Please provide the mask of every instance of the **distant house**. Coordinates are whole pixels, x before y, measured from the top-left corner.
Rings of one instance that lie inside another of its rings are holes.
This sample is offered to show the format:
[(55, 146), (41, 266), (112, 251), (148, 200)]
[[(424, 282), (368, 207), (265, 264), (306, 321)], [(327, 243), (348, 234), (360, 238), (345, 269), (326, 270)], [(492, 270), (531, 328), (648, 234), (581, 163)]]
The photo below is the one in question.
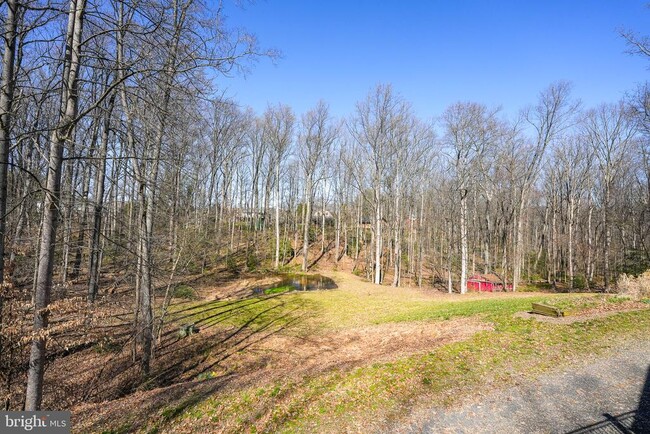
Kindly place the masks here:
[(373, 223), (373, 221), (370, 217), (364, 216), (363, 216), (359, 219), (359, 223), (361, 227), (368, 228), (372, 227)]
[[(467, 280), (467, 288), (469, 291), (488, 292), (496, 292), (504, 290), (504, 284), (501, 278), (500, 278), (495, 274), (476, 274)], [(511, 285), (507, 285), (507, 289), (511, 289)]]
[(254, 220), (261, 221), (265, 220), (266, 216), (264, 211), (255, 210), (247, 209), (241, 209), (237, 211), (240, 220), (250, 221)]
[(329, 223), (334, 221), (335, 217), (334, 217), (333, 213), (328, 210), (315, 210), (312, 214), (312, 221), (315, 222), (321, 222), (323, 217), (324, 217), (325, 221)]

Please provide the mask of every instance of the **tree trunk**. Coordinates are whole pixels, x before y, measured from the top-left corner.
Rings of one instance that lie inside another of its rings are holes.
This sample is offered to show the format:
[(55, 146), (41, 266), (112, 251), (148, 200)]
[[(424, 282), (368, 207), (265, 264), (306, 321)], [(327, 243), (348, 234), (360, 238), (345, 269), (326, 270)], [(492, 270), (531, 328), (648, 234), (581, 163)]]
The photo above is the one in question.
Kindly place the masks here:
[(88, 302), (92, 304), (95, 300), (98, 292), (101, 263), (100, 258), (101, 251), (100, 240), (102, 225), (102, 216), (104, 200), (106, 161), (110, 131), (110, 122), (115, 100), (115, 94), (113, 94), (109, 100), (105, 115), (100, 147), (98, 158), (99, 162), (96, 172), (94, 186), (93, 226), (91, 238), (89, 270), (88, 289)]
[(394, 274), (392, 286), (399, 287), (401, 278), (401, 241), (400, 237), (401, 231), (401, 220), (400, 203), (399, 172), (396, 178), (397, 185), (394, 204), (395, 208), (394, 213), (395, 211), (394, 248)]
[(453, 242), (453, 233), (451, 220), (449, 220), (447, 224), (448, 228), (448, 252), (447, 259), (448, 281), (448, 293), (453, 293), (452, 274), (452, 264)]
[[(516, 224), (515, 245), (513, 263), (513, 270), (512, 291), (516, 292), (519, 285), (523, 258), (523, 247), (524, 239), (523, 220), (523, 216), (525, 209), (525, 204), (527, 200), (527, 195), (525, 191), (522, 191), (517, 215), (515, 216), (516, 220)], [(506, 274), (504, 270), (504, 277)]]
[(603, 212), (603, 219), (604, 241), (603, 249), (604, 273), (604, 288), (605, 292), (609, 292), (610, 288), (610, 254), (611, 234), (611, 230), (609, 222), (609, 213), (610, 191), (610, 184), (609, 177), (606, 173)]
[(302, 270), (303, 272), (308, 270), (308, 260), (309, 238), (309, 231), (311, 220), (311, 205), (312, 187), (312, 183), (309, 179), (307, 182), (305, 194), (306, 203), (305, 207), (303, 231), (303, 259)]
[(378, 189), (376, 189), (375, 196), (375, 232), (374, 236), (375, 240), (374, 273), (374, 278), (373, 283), (377, 284), (381, 284), (382, 270), (381, 258), (382, 256), (382, 218), (380, 197)]
[(586, 280), (587, 286), (589, 289), (590, 283), (593, 279), (593, 266), (592, 251), (593, 247), (592, 226), (593, 207), (589, 199), (589, 208), (587, 222), (587, 235), (586, 233), (587, 241), (587, 250), (586, 273)]
[(66, 39), (66, 54), (61, 101), (63, 112), (56, 128), (51, 134), (45, 197), (43, 206), (42, 229), (34, 298), (34, 323), (33, 328), (35, 337), (31, 345), (25, 402), (25, 410), (30, 411), (40, 410), (42, 399), (43, 377), (45, 367), (46, 345), (46, 333), (48, 325), (48, 313), (47, 308), (50, 302), (59, 205), (64, 144), (72, 137), (77, 109), (77, 90), (81, 51), (81, 41), (85, 8), (85, 0), (71, 0)]
[(424, 189), (421, 194), (421, 200), (419, 222), (417, 235), (418, 251), (418, 287), (422, 287), (423, 263), (423, 229), (424, 201)]
[(326, 233), (326, 225), (325, 206), (325, 202), (324, 191), (323, 194), (321, 201), (321, 253), (322, 255), (325, 251), (326, 243), (325, 245)]
[(180, 197), (181, 181), (181, 163), (177, 162), (178, 166), (174, 175), (174, 187), (171, 208), (169, 217), (168, 252), (168, 263), (173, 264), (175, 259), (178, 241), (178, 205)]
[(340, 201), (341, 200), (337, 199), (338, 202), (335, 210), (336, 214), (336, 223), (335, 246), (335, 262), (338, 263), (341, 256), (340, 251), (340, 245), (341, 223), (341, 208)]
[[(80, 273), (88, 221), (88, 197), (90, 189), (91, 169), (90, 165), (86, 166), (83, 171), (81, 185), (82, 183), (82, 193), (81, 198), (82, 202), (81, 219), (78, 236), (75, 246), (75, 256), (70, 277), (72, 279), (76, 279)], [(99, 120), (96, 118), (88, 154), (88, 158), (92, 161), (97, 143), (99, 130)]]
[(275, 219), (275, 234), (276, 238), (275, 255), (275, 270), (279, 269), (280, 259), (280, 207), (281, 203), (280, 196), (281, 192), (280, 183), (280, 163), (279, 158), (276, 164), (276, 196)]
[(359, 203), (357, 209), (357, 219), (355, 227), (356, 230), (355, 235), (355, 245), (354, 260), (357, 261), (359, 256), (360, 244), (359, 240), (361, 235), (362, 213), (362, 201), (363, 199), (360, 194), (359, 199)]
[(574, 209), (574, 203), (573, 198), (569, 198), (568, 209), (568, 270), (569, 288), (573, 290), (574, 284), (574, 256), (573, 243)]
[[(4, 283), (4, 261), (7, 203), (7, 195), (8, 161), (11, 144), (11, 128), (15, 81), (14, 72), (15, 64), (17, 27), (20, 19), (20, 12), (17, 0), (8, 0), (4, 31), (4, 50), (2, 60), (2, 76), (0, 80), (0, 283)], [(4, 305), (4, 298), (3, 291), (0, 291), (0, 355), (4, 354), (5, 350), (3, 340), (4, 317), (3, 313)], [(21, 226), (24, 206), (21, 202), (21, 210), (17, 232)], [(0, 367), (4, 368), (4, 362)]]
[(467, 190), (461, 187), (460, 210), (460, 226), (461, 248), (461, 264), (460, 287), (460, 293), (464, 295), (467, 291), (467, 273), (468, 251), (467, 226)]

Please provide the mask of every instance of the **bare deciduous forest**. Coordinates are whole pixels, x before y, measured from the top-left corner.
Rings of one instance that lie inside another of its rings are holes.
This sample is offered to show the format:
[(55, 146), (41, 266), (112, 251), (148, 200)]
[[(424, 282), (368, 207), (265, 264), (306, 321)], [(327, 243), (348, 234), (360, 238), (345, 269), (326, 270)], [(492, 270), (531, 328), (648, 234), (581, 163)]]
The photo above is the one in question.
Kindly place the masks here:
[[(637, 276), (650, 268), (650, 87), (631, 85), (626, 97), (589, 108), (572, 95), (571, 82), (551, 82), (512, 118), (500, 108), (469, 101), (455, 103), (434, 119), (422, 119), (391, 83), (377, 84), (343, 118), (332, 115), (326, 97), (304, 114), (278, 102), (259, 114), (220, 94), (220, 83), (233, 73), (254, 72), (255, 62), (279, 55), (223, 19), (223, 11), (198, 0), (78, 1), (7, 0), (0, 7), (3, 32), (0, 123), (0, 275), (4, 277), (0, 298), (0, 393), (4, 410), (75, 409), (85, 413), (94, 404), (164, 389), (170, 400), (180, 382), (220, 381), (259, 365), (242, 360), (220, 374), (215, 363), (240, 356), (247, 343), (238, 337), (250, 329), (262, 336), (314, 312), (310, 299), (277, 296), (260, 288), (285, 273), (329, 272), (340, 287), (355, 274), (365, 291), (393, 294), (466, 294), (472, 275), (496, 276), (506, 293), (541, 291), (548, 293), (617, 293), (621, 276)], [(218, 315), (234, 315), (266, 296), (282, 305), (281, 326), (264, 309), (239, 322)], [(272, 431), (286, 421), (265, 407), (249, 423)], [(623, 32), (622, 45), (642, 56), (650, 56), (647, 38)], [(148, 408), (148, 415), (161, 413), (162, 427), (191, 405)], [(214, 353), (209, 334), (229, 345)], [(110, 425), (105, 419), (83, 429), (97, 432)], [(470, 321), (455, 330), (489, 330)], [(404, 340), (410, 332), (392, 329), (390, 333)], [(368, 358), (380, 361), (395, 349)], [(243, 429), (233, 421), (222, 430)]]

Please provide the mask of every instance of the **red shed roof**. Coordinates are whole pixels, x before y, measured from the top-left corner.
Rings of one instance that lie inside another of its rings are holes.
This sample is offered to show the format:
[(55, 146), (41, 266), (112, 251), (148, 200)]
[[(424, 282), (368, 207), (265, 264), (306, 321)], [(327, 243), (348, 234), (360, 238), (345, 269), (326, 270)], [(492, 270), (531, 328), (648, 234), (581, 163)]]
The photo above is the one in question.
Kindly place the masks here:
[(496, 284), (503, 284), (503, 281), (495, 274), (489, 273), (491, 274), (477, 274), (472, 276), (469, 280), (470, 281), (478, 281), (491, 283)]

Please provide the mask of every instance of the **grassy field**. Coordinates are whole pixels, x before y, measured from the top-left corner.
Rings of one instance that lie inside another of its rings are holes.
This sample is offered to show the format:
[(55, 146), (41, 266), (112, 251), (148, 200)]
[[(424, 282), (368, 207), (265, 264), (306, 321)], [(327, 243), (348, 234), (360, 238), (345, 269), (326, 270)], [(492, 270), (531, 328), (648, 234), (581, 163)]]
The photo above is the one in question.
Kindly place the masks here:
[[(270, 294), (237, 301), (187, 302), (177, 305), (172, 315), (177, 323), (192, 322), (203, 328), (199, 339), (211, 339), (210, 331), (247, 330), (250, 336), (265, 335), (267, 340), (233, 350), (233, 356), (219, 365), (221, 370), (203, 371), (191, 378), (192, 387), (182, 396), (147, 416), (146, 423), (136, 425), (142, 432), (255, 432), (270, 431), (293, 432), (364, 431), (389, 427), (414, 409), (429, 406), (448, 406), (466, 397), (533, 378), (543, 372), (593, 357), (630, 339), (644, 339), (650, 330), (650, 311), (641, 308), (644, 304), (613, 296), (576, 294), (544, 294), (540, 293), (443, 295), (407, 288), (376, 287), (349, 275), (332, 273), (339, 286), (337, 290)], [(555, 304), (577, 318), (582, 314), (592, 314), (583, 321), (554, 324), (518, 317), (515, 313), (529, 310), (533, 301)], [(112, 432), (127, 431), (135, 427), (127, 416)], [(219, 379), (229, 375), (240, 377), (222, 386)], [(204, 357), (210, 360), (210, 352), (223, 350), (204, 350)], [(437, 340), (429, 337), (442, 330)]]

